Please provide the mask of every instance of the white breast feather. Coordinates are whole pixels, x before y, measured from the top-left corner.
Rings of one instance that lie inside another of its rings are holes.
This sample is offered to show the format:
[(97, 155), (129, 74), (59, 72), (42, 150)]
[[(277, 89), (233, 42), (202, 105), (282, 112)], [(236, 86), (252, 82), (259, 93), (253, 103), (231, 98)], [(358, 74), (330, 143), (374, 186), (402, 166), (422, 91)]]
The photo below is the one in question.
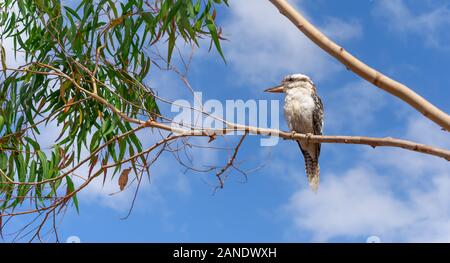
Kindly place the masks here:
[(314, 133), (313, 124), (313, 112), (315, 108), (315, 104), (310, 91), (306, 89), (302, 88), (294, 88), (286, 91), (286, 94), (284, 108), (284, 112), (286, 120), (290, 129), (297, 132), (304, 133)]

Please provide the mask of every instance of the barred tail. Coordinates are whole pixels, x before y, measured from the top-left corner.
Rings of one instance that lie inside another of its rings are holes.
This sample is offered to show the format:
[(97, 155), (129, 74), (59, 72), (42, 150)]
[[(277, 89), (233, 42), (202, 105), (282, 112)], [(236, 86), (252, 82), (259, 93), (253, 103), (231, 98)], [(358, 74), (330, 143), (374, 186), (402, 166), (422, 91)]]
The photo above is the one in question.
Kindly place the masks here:
[[(317, 155), (318, 151), (316, 151), (318, 144), (314, 144), (310, 143), (305, 147), (301, 146), (300, 142), (298, 143), (299, 145), (301, 150), (304, 157), (306, 174), (308, 178), (310, 188), (313, 192), (317, 192), (319, 184), (320, 178), (320, 168), (318, 162), (318, 157)], [(305, 150), (307, 149), (311, 151), (309, 151)]]

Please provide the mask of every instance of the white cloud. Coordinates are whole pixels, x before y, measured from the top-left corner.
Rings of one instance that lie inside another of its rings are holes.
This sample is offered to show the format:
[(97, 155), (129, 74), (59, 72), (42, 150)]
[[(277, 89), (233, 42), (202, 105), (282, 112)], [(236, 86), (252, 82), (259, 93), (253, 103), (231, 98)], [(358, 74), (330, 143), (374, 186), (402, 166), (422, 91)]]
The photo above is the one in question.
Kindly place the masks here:
[(361, 37), (363, 33), (362, 25), (357, 20), (353, 20), (345, 21), (339, 18), (329, 17), (326, 22), (324, 26), (321, 27), (322, 32), (333, 40), (337, 41), (352, 40), (357, 39)]
[[(135, 187), (128, 188), (120, 193), (118, 183), (119, 173), (112, 180), (111, 178), (112, 172), (108, 172), (104, 185), (103, 182), (103, 175), (102, 175), (90, 182), (88, 186), (79, 193), (78, 199), (84, 203), (95, 203), (124, 213), (131, 206), (134, 193)], [(79, 169), (76, 173), (86, 178), (88, 173), (88, 169), (86, 166)], [(142, 182), (143, 184), (141, 190), (146, 190), (148, 183), (147, 179), (143, 178)], [(78, 185), (83, 182), (80, 178), (74, 177), (74, 182)], [(129, 183), (133, 180), (134, 174), (130, 172)], [(157, 198), (156, 192), (153, 198)], [(98, 169), (97, 167), (94, 171)]]
[[(294, 224), (299, 229), (305, 229), (313, 232), (313, 241), (325, 241), (334, 237), (367, 235), (376, 234), (381, 236), (386, 228), (396, 228), (409, 223), (410, 213), (393, 196), (385, 182), (373, 174), (374, 173), (362, 167), (358, 167), (350, 170), (342, 176), (334, 174), (324, 174), (324, 180), (317, 195), (306, 189), (296, 192), (291, 198), (288, 205), (288, 209), (294, 217)], [(386, 215), (397, 214), (394, 217)]]
[(432, 9), (432, 10), (418, 14), (414, 14), (412, 10), (407, 6), (403, 0), (382, 0), (377, 2), (376, 7), (373, 12), (378, 21), (382, 21), (388, 24), (390, 29), (397, 33), (402, 33), (408, 35), (414, 35), (422, 37), (426, 45), (435, 48), (446, 49), (450, 49), (450, 45), (448, 45), (448, 33), (447, 29), (450, 25), (450, 9), (444, 6)]
[(450, 241), (450, 211), (448, 207), (450, 203), (449, 189), (450, 179), (448, 175), (432, 176), (432, 190), (407, 189), (403, 192), (407, 197), (400, 197), (392, 188), (385, 177), (365, 167), (357, 167), (347, 171), (344, 175), (326, 174), (318, 194), (313, 194), (307, 189), (296, 192), (291, 198), (286, 208), (289, 214), (293, 219), (294, 227), (299, 231), (307, 231), (312, 233), (313, 241), (328, 241), (334, 238), (345, 238), (364, 242), (367, 237), (373, 235), (379, 236), (383, 242), (408, 241), (406, 242), (422, 241), (427, 242)]
[[(396, 170), (397, 176), (404, 177), (406, 183), (414, 183), (414, 179), (423, 180), (423, 177), (428, 177), (434, 174), (450, 174), (450, 168), (448, 163), (439, 158), (418, 153), (395, 148), (389, 148), (379, 151), (372, 151), (372, 149), (368, 149), (366, 155), (370, 158), (371, 162), (379, 167)], [(410, 118), (406, 127), (404, 136), (400, 136), (400, 137), (414, 141), (447, 149), (450, 148), (450, 138), (447, 133), (443, 131), (436, 125), (427, 119), (425, 119), (421, 116), (418, 118)]]
[[(224, 30), (230, 42), (224, 42), (227, 59), (242, 79), (251, 84), (266, 84), (272, 81), (278, 81), (286, 74), (301, 72), (310, 75), (317, 80), (325, 77), (338, 70), (339, 66), (324, 52), (303, 35), (286, 17), (282, 16), (279, 12), (269, 1), (248, 0), (230, 3), (231, 16), (224, 23)], [(324, 27), (325, 31), (329, 33), (336, 31), (331, 36), (342, 40), (356, 37), (362, 31), (355, 21), (348, 23), (340, 19), (329, 18)], [(301, 10), (301, 6), (297, 4), (296, 7)], [(337, 26), (341, 30), (334, 30)]]
[(383, 108), (386, 104), (384, 91), (363, 80), (349, 83), (342, 88), (332, 90), (330, 94), (327, 94), (329, 104), (325, 105), (325, 128), (329, 134), (331, 130), (332, 133), (345, 132), (347, 133), (355, 131), (360, 131), (373, 123), (375, 118), (375, 114)]
[[(368, 150), (359, 160), (352, 160), (355, 164), (342, 174), (334, 173), (325, 173), (318, 194), (313, 194), (306, 188), (302, 188), (294, 193), (285, 207), (286, 215), (292, 219), (294, 229), (301, 233), (306, 231), (311, 234), (313, 241), (328, 241), (338, 238), (342, 238), (364, 242), (367, 237), (373, 235), (379, 236), (382, 242), (450, 242), (450, 167), (447, 162), (441, 159), (407, 152), (403, 150), (398, 151), (378, 148)], [(413, 139), (434, 138), (430, 141), (439, 142), (442, 147), (450, 147), (450, 139), (440, 133), (439, 129), (431, 125), (428, 120), (409, 120), (405, 137)]]

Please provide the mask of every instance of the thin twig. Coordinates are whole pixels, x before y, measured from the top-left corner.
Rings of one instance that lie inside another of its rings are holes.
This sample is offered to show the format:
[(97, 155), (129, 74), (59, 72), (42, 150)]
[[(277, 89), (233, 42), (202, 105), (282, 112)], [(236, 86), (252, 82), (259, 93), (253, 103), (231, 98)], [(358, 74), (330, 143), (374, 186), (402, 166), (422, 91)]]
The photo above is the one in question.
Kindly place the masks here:
[(236, 158), (238, 152), (243, 142), (247, 135), (247, 133), (245, 133), (241, 138), (234, 150), (233, 154), (230, 158), (225, 166), (216, 173), (216, 177), (219, 179), (220, 187), (221, 188), (225, 187), (224, 186), (224, 182), (221, 176), (221, 175), (231, 167), (234, 166), (234, 162)]

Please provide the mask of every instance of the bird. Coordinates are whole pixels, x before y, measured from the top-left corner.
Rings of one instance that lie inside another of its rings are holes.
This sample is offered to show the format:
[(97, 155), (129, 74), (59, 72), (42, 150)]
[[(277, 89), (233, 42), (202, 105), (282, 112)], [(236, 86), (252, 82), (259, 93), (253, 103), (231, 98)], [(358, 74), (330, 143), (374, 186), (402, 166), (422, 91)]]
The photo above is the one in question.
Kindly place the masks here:
[[(283, 78), (280, 85), (265, 90), (265, 92), (280, 93), (285, 93), (284, 115), (289, 128), (293, 133), (301, 133), (308, 136), (315, 135), (322, 135), (323, 131), (324, 117), (324, 110), (322, 102), (317, 93), (316, 87), (313, 81), (308, 76), (301, 74), (292, 74)], [(321, 147), (321, 143), (314, 143), (307, 140), (297, 141), (304, 158), (306, 174), (308, 179), (309, 185), (312, 191), (317, 192), (320, 179), (320, 174), (319, 159)]]

